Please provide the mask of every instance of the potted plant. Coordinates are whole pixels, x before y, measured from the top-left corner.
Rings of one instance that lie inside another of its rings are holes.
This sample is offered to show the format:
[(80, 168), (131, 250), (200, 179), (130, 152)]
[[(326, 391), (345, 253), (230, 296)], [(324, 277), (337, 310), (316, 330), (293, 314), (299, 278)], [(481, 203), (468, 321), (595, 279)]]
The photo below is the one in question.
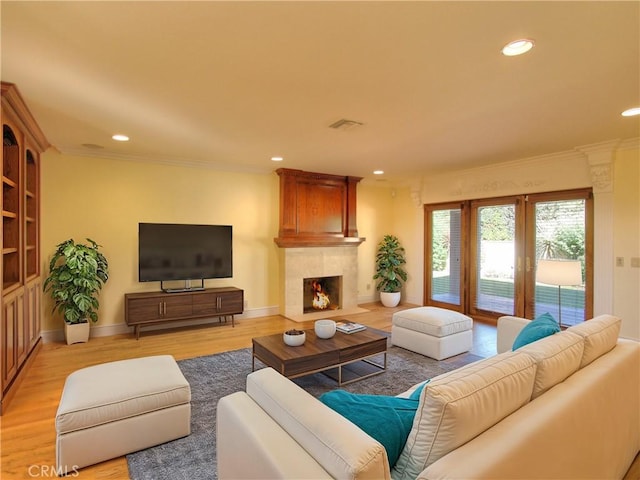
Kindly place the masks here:
[(65, 335), (67, 344), (88, 341), (90, 325), (88, 321), (97, 322), (99, 305), (98, 296), (103, 285), (108, 279), (108, 262), (104, 256), (99, 250), (100, 245), (87, 237), (88, 244), (75, 243), (72, 239), (66, 240), (58, 245), (49, 265), (50, 272), (43, 285), (43, 290), (50, 293), (54, 303), (53, 312), (58, 311), (63, 317), (65, 324)]
[(372, 279), (379, 280), (375, 288), (380, 292), (380, 299), (384, 306), (389, 307), (394, 307), (398, 305), (400, 301), (402, 281), (407, 281), (407, 273), (402, 266), (406, 263), (404, 248), (401, 246), (397, 237), (392, 235), (385, 235), (379, 244), (376, 256), (376, 272)]

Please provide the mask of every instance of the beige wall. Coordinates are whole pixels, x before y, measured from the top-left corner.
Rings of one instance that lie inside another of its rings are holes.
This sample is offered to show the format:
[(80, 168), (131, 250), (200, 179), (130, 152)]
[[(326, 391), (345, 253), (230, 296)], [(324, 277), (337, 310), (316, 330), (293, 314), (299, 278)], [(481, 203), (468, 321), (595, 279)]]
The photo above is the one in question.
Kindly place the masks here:
[(409, 188), (397, 188), (384, 184), (380, 186), (373, 182), (365, 181), (358, 186), (358, 226), (360, 236), (367, 239), (359, 248), (358, 254), (359, 270), (359, 297), (361, 302), (378, 301), (379, 295), (375, 287), (377, 282), (372, 278), (375, 272), (375, 257), (378, 244), (386, 234), (395, 234), (406, 251), (408, 280), (403, 288), (403, 302), (422, 304), (423, 239), (422, 228), (422, 206), (417, 204), (411, 197)]
[(640, 339), (640, 268), (631, 267), (631, 258), (640, 258), (640, 148), (618, 152), (615, 159), (614, 168), (614, 257), (623, 259), (623, 266), (616, 266), (614, 272), (614, 283), (613, 287), (614, 303), (614, 314), (623, 318), (622, 335), (631, 338)]
[[(230, 279), (208, 280), (206, 286), (233, 285), (244, 289), (248, 315), (277, 311), (281, 292), (277, 248), (273, 241), (278, 229), (278, 178), (275, 173), (261, 174), (217, 171), (211, 169), (62, 155), (51, 150), (42, 157), (42, 241), (43, 273), (48, 273), (48, 259), (58, 243), (69, 238), (81, 241), (88, 236), (101, 244), (110, 264), (111, 277), (102, 294), (99, 326), (123, 325), (124, 293), (159, 289), (159, 282), (139, 283), (137, 279), (137, 222), (233, 224), (234, 228), (234, 277)], [(582, 155), (576, 154), (510, 163), (502, 166), (425, 177), (417, 186), (394, 188), (384, 182), (364, 181), (358, 185), (358, 234), (367, 239), (358, 249), (358, 296), (360, 303), (378, 299), (373, 278), (376, 246), (385, 234), (396, 234), (407, 251), (409, 280), (404, 288), (405, 301), (421, 305), (423, 298), (423, 204), (467, 198), (590, 186), (589, 166)], [(614, 254), (625, 258), (625, 266), (614, 270), (615, 291), (613, 313), (623, 317), (623, 336), (640, 339), (640, 269), (630, 267), (631, 257), (640, 257), (639, 147), (618, 151), (615, 158), (614, 201)], [(51, 301), (47, 297), (43, 303), (43, 331), (60, 330), (62, 325), (61, 318), (51, 318)], [(563, 174), (548, 175), (555, 165)]]
[[(121, 324), (124, 320), (124, 293), (159, 289), (159, 282), (139, 283), (137, 277), (137, 222), (229, 224), (234, 226), (234, 276), (230, 279), (207, 280), (206, 286), (234, 285), (244, 289), (249, 308), (277, 305), (278, 285), (277, 251), (273, 239), (277, 234), (278, 216), (278, 184), (276, 174), (258, 175), (217, 171), (206, 169), (92, 158), (71, 157), (47, 152), (42, 161), (42, 251), (45, 275), (48, 271), (47, 263), (57, 244), (69, 238), (82, 242), (87, 236), (101, 244), (110, 266), (110, 278), (102, 292), (99, 325)], [(61, 319), (51, 317), (51, 304), (48, 297), (45, 302), (43, 331), (61, 328)]]
[[(101, 244), (110, 266), (110, 278), (100, 296), (101, 305), (97, 327), (121, 326), (124, 321), (124, 293), (159, 290), (159, 282), (141, 283), (137, 280), (138, 245), (138, 222), (233, 224), (234, 276), (230, 279), (207, 280), (205, 285), (211, 287), (232, 285), (244, 289), (248, 316), (277, 312), (281, 284), (278, 265), (278, 248), (272, 240), (277, 236), (279, 208), (279, 179), (275, 173), (262, 174), (227, 172), (209, 169), (119, 160), (66, 156), (50, 150), (42, 158), (42, 253), (44, 274), (48, 274), (48, 262), (57, 244), (69, 238), (82, 242), (87, 236)], [(364, 301), (376, 299), (372, 280), (376, 242), (390, 230), (393, 204), (387, 188), (361, 183), (358, 187), (358, 217), (359, 235), (368, 238), (358, 249), (359, 272), (358, 283), (359, 297)], [(46, 296), (43, 305), (43, 332), (62, 329), (62, 319), (51, 315), (51, 299)]]

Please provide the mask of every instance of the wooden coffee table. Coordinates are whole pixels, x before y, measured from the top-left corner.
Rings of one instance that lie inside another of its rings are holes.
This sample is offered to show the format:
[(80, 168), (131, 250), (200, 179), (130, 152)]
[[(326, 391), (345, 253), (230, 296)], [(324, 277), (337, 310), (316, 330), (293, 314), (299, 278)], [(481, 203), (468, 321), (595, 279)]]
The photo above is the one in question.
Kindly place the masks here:
[[(382, 373), (387, 369), (387, 337), (374, 332), (369, 329), (347, 335), (338, 331), (331, 339), (321, 339), (316, 336), (314, 330), (306, 330), (306, 341), (302, 346), (292, 347), (284, 343), (282, 334), (277, 334), (253, 338), (252, 370), (255, 370), (255, 362), (256, 358), (264, 364), (273, 368), (288, 378), (294, 378), (318, 372), (331, 373), (330, 370), (335, 369), (336, 376), (329, 375), (336, 380), (339, 386)], [(349, 372), (355, 377), (344, 380), (343, 375), (344, 366), (349, 366)], [(354, 368), (356, 362), (366, 362), (366, 368), (360, 369)], [(384, 357), (383, 363), (376, 362), (371, 358), (380, 355)]]

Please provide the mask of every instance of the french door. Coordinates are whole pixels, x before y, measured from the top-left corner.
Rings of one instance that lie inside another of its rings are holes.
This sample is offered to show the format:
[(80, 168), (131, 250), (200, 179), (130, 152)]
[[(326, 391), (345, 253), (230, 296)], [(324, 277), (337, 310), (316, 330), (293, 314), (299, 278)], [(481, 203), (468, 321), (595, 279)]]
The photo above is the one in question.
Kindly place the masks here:
[(468, 219), (468, 206), (464, 203), (451, 203), (436, 205), (425, 205), (425, 243), (427, 251), (425, 253), (425, 305), (431, 305), (465, 312), (466, 294), (466, 268), (468, 252), (466, 235)]
[[(548, 311), (564, 325), (579, 323), (592, 315), (592, 200), (590, 190), (573, 191), (514, 196), (425, 206), (425, 291), (424, 304), (443, 307), (467, 313), (475, 318), (491, 320), (503, 315), (515, 315), (531, 318)], [(559, 286), (553, 277), (550, 285), (535, 281), (539, 259), (579, 263), (581, 278), (579, 284)]]

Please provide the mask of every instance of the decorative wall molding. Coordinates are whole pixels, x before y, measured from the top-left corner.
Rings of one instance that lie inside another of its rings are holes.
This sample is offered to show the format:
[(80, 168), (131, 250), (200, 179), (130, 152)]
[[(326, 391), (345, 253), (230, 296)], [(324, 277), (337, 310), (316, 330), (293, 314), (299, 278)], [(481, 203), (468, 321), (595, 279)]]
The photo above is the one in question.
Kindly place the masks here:
[[(451, 172), (432, 175), (424, 175), (421, 180), (421, 194), (411, 193), (414, 200), (419, 198), (422, 203), (435, 203), (520, 194), (593, 187), (594, 192), (613, 191), (613, 159), (617, 151), (636, 149), (640, 147), (640, 137), (622, 140), (616, 139), (576, 147), (571, 150), (532, 157)], [(415, 184), (408, 182), (411, 190), (415, 189)]]
[(590, 178), (584, 160), (584, 155), (576, 151), (570, 151), (509, 162), (425, 177), (421, 198), (424, 204), (512, 195), (575, 188), (584, 188), (590, 186)]
[(635, 137), (637, 138), (626, 139), (621, 141), (617, 148), (617, 152), (618, 151), (634, 150), (640, 148), (640, 137)]
[(616, 149), (620, 142), (620, 139), (613, 140), (589, 145), (576, 148), (576, 150), (582, 152), (587, 158), (588, 163), (590, 167), (591, 180), (594, 193), (613, 192), (613, 162)]
[(613, 192), (613, 163), (609, 164), (599, 164), (591, 165), (590, 168), (592, 183), (594, 193), (600, 193)]
[(419, 180), (415, 180), (411, 182), (409, 187), (410, 191), (410, 196), (415, 206), (421, 208), (424, 202), (422, 200), (423, 180), (422, 176)]

